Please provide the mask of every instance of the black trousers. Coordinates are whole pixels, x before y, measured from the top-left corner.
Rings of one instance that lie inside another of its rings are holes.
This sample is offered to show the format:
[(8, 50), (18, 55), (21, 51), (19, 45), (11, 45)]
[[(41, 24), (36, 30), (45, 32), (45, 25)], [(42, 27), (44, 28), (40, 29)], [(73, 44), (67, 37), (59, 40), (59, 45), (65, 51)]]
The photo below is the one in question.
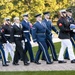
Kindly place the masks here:
[(26, 41), (28, 42), (25, 42), (25, 51), (24, 49), (26, 55), (27, 50), (28, 52), (30, 57), (30, 61), (34, 61), (34, 57), (31, 44), (30, 45), (30, 41)]
[(25, 64), (28, 60), (27, 61), (27, 56), (24, 52), (22, 45), (21, 39), (17, 38), (15, 39), (16, 49), (14, 57), (13, 63), (18, 63), (19, 59), (19, 57), (22, 58), (22, 59)]

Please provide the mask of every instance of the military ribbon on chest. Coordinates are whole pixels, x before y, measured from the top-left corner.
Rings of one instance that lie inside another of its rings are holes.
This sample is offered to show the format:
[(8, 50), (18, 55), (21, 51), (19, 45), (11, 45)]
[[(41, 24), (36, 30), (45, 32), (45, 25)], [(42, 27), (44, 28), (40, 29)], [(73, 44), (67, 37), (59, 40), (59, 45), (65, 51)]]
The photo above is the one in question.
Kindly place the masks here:
[(50, 32), (45, 23), (44, 22), (40, 24), (46, 29), (49, 34)]
[(42, 26), (46, 29), (47, 29), (47, 27), (45, 23), (41, 23)]

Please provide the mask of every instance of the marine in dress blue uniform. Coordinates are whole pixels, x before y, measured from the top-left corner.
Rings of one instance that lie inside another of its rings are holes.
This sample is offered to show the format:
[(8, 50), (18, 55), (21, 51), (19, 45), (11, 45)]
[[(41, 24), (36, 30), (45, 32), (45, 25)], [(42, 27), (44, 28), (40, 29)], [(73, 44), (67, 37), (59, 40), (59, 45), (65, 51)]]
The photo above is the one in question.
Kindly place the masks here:
[(41, 14), (37, 14), (36, 16), (35, 14), (36, 21), (34, 25), (33, 26), (32, 31), (33, 41), (38, 43), (38, 50), (35, 57), (35, 63), (38, 64), (42, 64), (40, 63), (39, 62), (40, 56), (42, 52), (43, 52), (46, 59), (46, 63), (48, 64), (52, 64), (49, 54), (47, 49), (46, 40), (46, 29), (44, 23), (42, 23), (42, 18)]
[(30, 62), (34, 62), (34, 57), (32, 49), (32, 46), (30, 42), (31, 41), (30, 38), (30, 32), (31, 34), (30, 30), (31, 30), (30, 22), (28, 22), (28, 14), (24, 14), (23, 17), (24, 19), (21, 23), (23, 28), (23, 32), (25, 44), (25, 50), (24, 50), (26, 54), (27, 50), (29, 53), (30, 58)]
[[(49, 20), (50, 12), (45, 12), (43, 13), (45, 18), (43, 21), (43, 23), (44, 21), (48, 29), (49, 33), (46, 33), (46, 41), (48, 49), (49, 49), (49, 46), (52, 54), (52, 57), (54, 61), (57, 61), (57, 56), (56, 52), (52, 39), (52, 31), (51, 33), (52, 29), (57, 35), (58, 33), (57, 29), (53, 26), (51, 21)], [(45, 59), (44, 55), (43, 57), (42, 55), (42, 59)]]
[[(71, 26), (71, 24), (75, 24), (74, 20), (72, 16), (72, 10), (70, 9), (65, 10), (67, 11), (67, 18), (70, 24)], [(75, 48), (75, 32), (71, 31), (70, 34), (71, 38), (70, 39), (74, 48)], [(67, 49), (66, 50), (64, 57), (65, 59), (69, 59), (69, 55)]]
[[(4, 32), (3, 32), (5, 36), (8, 41), (9, 42), (10, 42), (10, 35), (12, 24), (11, 26), (10, 18), (5, 18), (5, 21), (3, 25), (2, 24), (2, 29), (4, 29)], [(4, 47), (6, 60), (7, 62), (11, 62), (7, 60), (9, 59), (8, 58), (9, 52), (12, 59), (13, 62), (14, 55), (14, 51), (12, 47), (12, 45), (13, 44), (9, 43), (10, 45), (10, 47), (8, 46), (6, 41), (4, 41)]]
[(3, 49), (2, 43), (3, 42), (1, 41), (6, 39), (2, 39), (2, 36), (5, 38), (4, 34), (2, 33), (4, 30), (0, 28), (0, 54), (2, 61), (2, 65), (4, 66), (8, 66), (7, 61), (6, 63), (5, 53)]

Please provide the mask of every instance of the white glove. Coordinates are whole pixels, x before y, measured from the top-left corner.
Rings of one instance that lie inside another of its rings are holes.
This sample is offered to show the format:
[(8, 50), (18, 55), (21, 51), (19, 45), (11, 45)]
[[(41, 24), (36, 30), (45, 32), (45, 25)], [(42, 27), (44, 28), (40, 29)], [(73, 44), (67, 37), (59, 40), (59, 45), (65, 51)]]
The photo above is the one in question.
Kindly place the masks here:
[(73, 32), (75, 32), (75, 29), (73, 29)]
[(9, 43), (9, 41), (5, 41), (8, 43)]
[(25, 39), (25, 42), (27, 42), (27, 39)]
[(52, 39), (54, 36), (54, 34), (52, 34)]

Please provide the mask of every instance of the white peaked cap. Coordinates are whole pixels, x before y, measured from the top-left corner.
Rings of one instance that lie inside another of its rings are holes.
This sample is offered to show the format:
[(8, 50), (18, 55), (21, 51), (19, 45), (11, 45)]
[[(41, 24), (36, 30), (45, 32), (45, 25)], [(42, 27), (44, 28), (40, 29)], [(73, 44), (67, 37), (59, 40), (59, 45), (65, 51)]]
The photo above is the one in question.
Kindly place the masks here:
[(4, 18), (4, 20), (11, 20), (9, 19), (11, 18), (8, 17)]
[(15, 17), (14, 20), (20, 19), (19, 18), (19, 17)]
[(59, 11), (60, 13), (65, 12), (66, 12), (66, 9), (61, 10)]

